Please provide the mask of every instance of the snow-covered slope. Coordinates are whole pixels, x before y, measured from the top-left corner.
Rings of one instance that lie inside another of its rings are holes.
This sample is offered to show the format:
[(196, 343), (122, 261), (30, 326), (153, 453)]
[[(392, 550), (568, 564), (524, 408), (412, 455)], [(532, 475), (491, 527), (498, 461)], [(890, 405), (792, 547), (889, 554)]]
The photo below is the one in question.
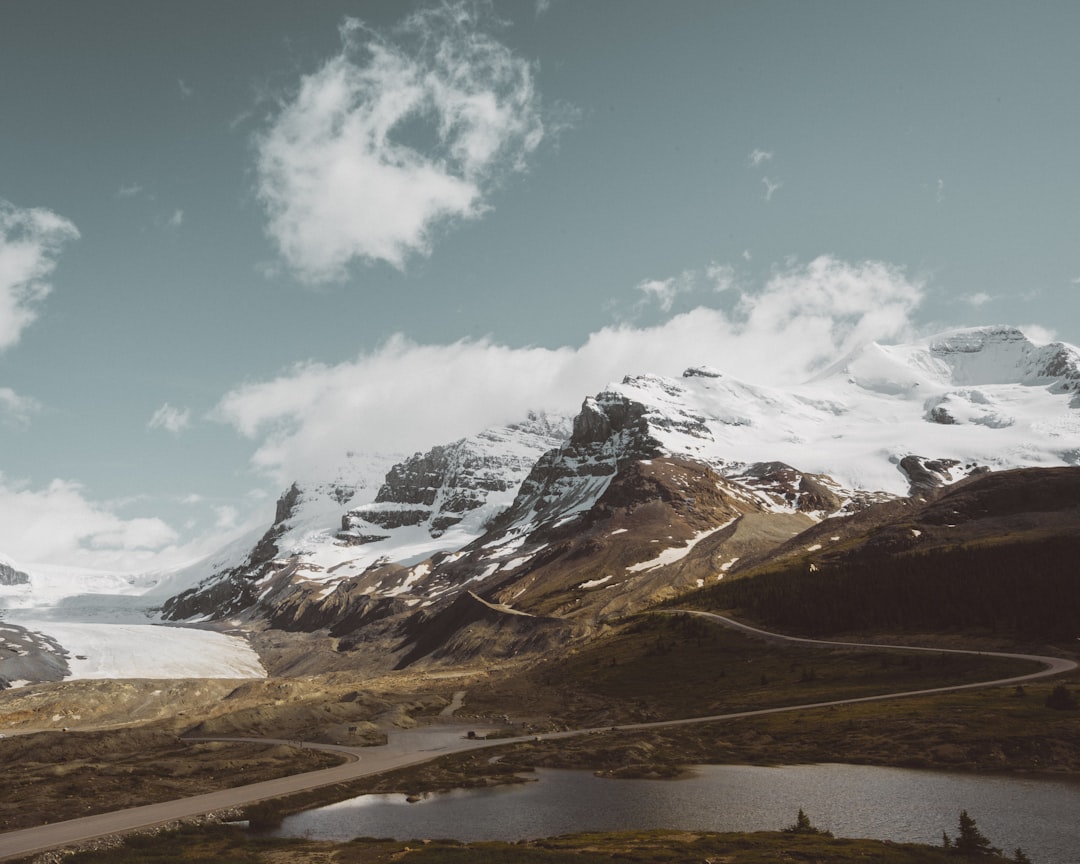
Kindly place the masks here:
[(569, 442), (559, 452), (547, 454), (524, 485), (505, 523), (509, 534), (521, 534), (553, 519), (565, 521), (593, 506), (624, 462), (663, 455), (695, 459), (757, 494), (765, 505), (787, 510), (798, 504), (768, 479), (775, 473), (761, 468), (778, 463), (821, 478), (842, 501), (877, 493), (890, 496), (906, 495), (915, 481), (932, 472), (939, 483), (954, 481), (976, 470), (1077, 464), (1080, 460), (1080, 351), (1060, 343), (1037, 347), (1014, 328), (998, 327), (950, 332), (914, 345), (891, 347), (869, 344), (807, 383), (786, 388), (759, 387), (708, 368), (688, 369), (679, 380), (651, 375), (629, 377), (584, 402)]
[(404, 593), (431, 568), (424, 563), (434, 555), (459, 549), (484, 534), (488, 523), (513, 501), (519, 486), (536, 460), (563, 440), (569, 428), (567, 419), (533, 413), (521, 423), (487, 430), (448, 445), (441, 445), (385, 468), (382, 484), (368, 483), (344, 497), (337, 486), (294, 484), (279, 502), (274, 526), (249, 549), (245, 560), (216, 569), (198, 585), (165, 604), (165, 613), (168, 618), (192, 620), (236, 613), (262, 602), (265, 608), (294, 592), (298, 585), (317, 585), (324, 598), (345, 580), (363, 579), (370, 591), (391, 598)]
[[(905, 346), (866, 345), (807, 381), (783, 387), (762, 387), (707, 367), (690, 368), (678, 379), (646, 374), (628, 377), (586, 400), (574, 420), (537, 416), (401, 459), (355, 455), (332, 481), (299, 480), (282, 496), (270, 530), (244, 538), (207, 562), (157, 583), (101, 586), (112, 594), (144, 593), (164, 604), (164, 617), (191, 622), (242, 615), (283, 628), (351, 634), (377, 620), (396, 620), (430, 606), (432, 615), (468, 590), (509, 605), (518, 599), (543, 615), (589, 608), (590, 596), (628, 594), (647, 602), (663, 593), (669, 567), (681, 568), (681, 588), (715, 576), (746, 550), (760, 553), (765, 536), (787, 538), (823, 517), (856, 511), (870, 503), (950, 483), (985, 470), (1080, 464), (1080, 349), (1064, 344), (1036, 345), (1013, 327), (988, 327), (954, 331)], [(42, 593), (24, 585), (0, 586), (0, 594)], [(628, 609), (605, 599), (596, 609)]]
[(786, 462), (804, 471), (828, 475), (846, 489), (905, 494), (910, 483), (900, 464), (907, 455), (996, 469), (1075, 464), (1080, 460), (1080, 417), (1076, 396), (1080, 381), (1080, 351), (1060, 343), (1037, 347), (1014, 328), (998, 327), (950, 332), (914, 345), (891, 347), (870, 344), (807, 383), (782, 390), (748, 384), (709, 370), (690, 370), (678, 381), (649, 376), (629, 378), (600, 396), (600, 401), (642, 405), (650, 434), (664, 453), (693, 456), (714, 465), (725, 475), (738, 474), (739, 466), (768, 461)]

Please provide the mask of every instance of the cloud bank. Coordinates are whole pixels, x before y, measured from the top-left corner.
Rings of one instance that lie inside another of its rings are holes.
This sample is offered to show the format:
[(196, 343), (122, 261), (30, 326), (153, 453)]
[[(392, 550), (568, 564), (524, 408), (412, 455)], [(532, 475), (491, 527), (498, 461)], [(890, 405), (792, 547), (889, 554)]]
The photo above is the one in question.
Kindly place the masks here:
[(65, 243), (79, 237), (79, 232), (70, 221), (44, 208), (22, 209), (0, 198), (0, 351), (6, 350), (18, 342), (24, 330), (37, 318), (37, 306), (52, 290), (47, 278), (55, 267), (58, 254)]
[[(420, 345), (399, 334), (351, 361), (335, 365), (300, 363), (272, 380), (244, 384), (223, 396), (213, 415), (257, 443), (252, 464), (283, 484), (299, 478), (325, 477), (348, 451), (407, 453), (473, 433), (487, 426), (519, 420), (531, 409), (575, 413), (583, 398), (626, 375), (648, 372), (678, 376), (687, 366), (708, 364), (754, 383), (775, 384), (804, 380), (837, 357), (868, 341), (894, 341), (912, 336), (911, 315), (923, 298), (923, 286), (898, 268), (876, 261), (848, 263), (826, 255), (807, 264), (777, 269), (757, 291), (743, 290), (732, 312), (701, 306), (652, 327), (612, 326), (596, 331), (579, 347), (510, 347), (487, 340), (466, 340), (444, 345)], [(705, 285), (716, 281), (715, 264), (698, 276)]]
[(12, 484), (0, 475), (0, 520), (4, 526), (4, 553), (21, 562), (68, 564), (75, 562), (92, 569), (107, 569), (131, 560), (131, 552), (152, 553), (176, 541), (176, 534), (164, 521), (154, 518), (123, 519), (104, 505), (87, 500), (80, 485), (56, 478), (44, 489), (31, 489)]
[(510, 173), (521, 170), (545, 134), (531, 65), (490, 34), (495, 23), (485, 5), (460, 2), (419, 10), (385, 34), (349, 17), (340, 28), (343, 49), (315, 72), (302, 77), (297, 91), (256, 138), (257, 193), (268, 217), (267, 231), (290, 269), (308, 283), (341, 280), (353, 260), (383, 261), (402, 269), (411, 254), (429, 254), (433, 228), (449, 220), (477, 218), (489, 208), (489, 193)]

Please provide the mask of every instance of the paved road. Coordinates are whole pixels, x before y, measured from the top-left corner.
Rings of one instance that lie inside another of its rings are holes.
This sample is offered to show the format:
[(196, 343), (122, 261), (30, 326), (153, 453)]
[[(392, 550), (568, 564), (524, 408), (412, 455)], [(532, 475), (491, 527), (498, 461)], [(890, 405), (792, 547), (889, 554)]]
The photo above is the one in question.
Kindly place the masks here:
[[(552, 740), (607, 730), (611, 727), (573, 730), (519, 738), (488, 740), (467, 738), (465, 726), (441, 726), (393, 733), (386, 747), (358, 748), (330, 745), (304, 744), (345, 755), (349, 761), (335, 767), (161, 803), (0, 834), (0, 860), (28, 855), (58, 846), (80, 844), (99, 837), (127, 832), (227, 809), (426, 762), (448, 754), (538, 738)], [(1044, 665), (1042, 670), (997, 680), (878, 695), (691, 718), (619, 725), (618, 730), (638, 730), (706, 723), (753, 716), (972, 689), (1013, 685), (1074, 670), (1078, 664), (1072, 660), (1034, 655), (816, 640), (784, 636), (757, 629), (716, 614), (687, 610), (675, 610), (697, 616), (765, 640), (834, 647), (980, 655), (1031, 661)], [(263, 739), (215, 739), (275, 743), (296, 743)]]

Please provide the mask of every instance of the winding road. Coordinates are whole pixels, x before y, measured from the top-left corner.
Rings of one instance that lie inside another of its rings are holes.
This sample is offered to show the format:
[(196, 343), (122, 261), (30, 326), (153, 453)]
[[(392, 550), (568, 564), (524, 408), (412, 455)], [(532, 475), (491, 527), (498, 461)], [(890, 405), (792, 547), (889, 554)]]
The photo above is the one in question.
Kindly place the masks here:
[[(189, 797), (0, 834), (0, 860), (26, 856), (52, 848), (83, 844), (98, 838), (151, 827), (360, 778), (430, 761), (444, 755), (537, 739), (552, 740), (610, 730), (606, 727), (491, 740), (467, 738), (465, 726), (438, 726), (392, 733), (386, 746), (359, 748), (308, 743), (304, 746), (343, 754), (348, 761), (338, 766)], [(691, 610), (673, 610), (671, 614), (690, 614), (742, 632), (751, 637), (773, 641), (859, 650), (872, 649), (990, 656), (1041, 663), (1043, 670), (996, 680), (918, 690), (681, 719), (618, 725), (618, 731), (627, 731), (689, 725), (747, 717), (923, 695), (1000, 686), (1009, 686), (1076, 670), (1078, 663), (1069, 659), (1022, 654), (816, 640), (782, 635), (761, 630), (716, 614)], [(295, 742), (266, 739), (216, 739), (212, 740), (257, 741), (261, 743), (295, 744)], [(457, 693), (454, 702), (461, 705)]]

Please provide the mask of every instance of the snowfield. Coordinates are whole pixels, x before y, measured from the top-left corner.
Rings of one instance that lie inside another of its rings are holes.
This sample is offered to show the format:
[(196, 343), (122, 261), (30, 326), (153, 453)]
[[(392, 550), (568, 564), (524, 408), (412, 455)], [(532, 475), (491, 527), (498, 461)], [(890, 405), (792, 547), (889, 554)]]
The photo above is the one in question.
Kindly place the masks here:
[(206, 630), (146, 624), (75, 623), (43, 620), (21, 620), (11, 622), (55, 638), (68, 652), (71, 675), (65, 680), (121, 678), (259, 678), (267, 676), (256, 653), (243, 638)]
[[(855, 492), (902, 496), (912, 487), (911, 465), (934, 464), (931, 482), (955, 482), (978, 470), (1080, 464), (1080, 348), (1062, 343), (1036, 344), (1014, 327), (996, 326), (951, 331), (906, 345), (866, 344), (804, 382), (762, 387), (705, 366), (688, 369), (679, 379), (647, 374), (628, 377), (586, 400), (577, 420), (532, 413), (524, 423), (491, 429), (407, 458), (389, 454), (351, 454), (331, 479), (299, 481), (279, 500), (271, 535), (273, 561), (260, 558), (255, 587), (266, 597), (279, 589), (279, 575), (314, 589), (325, 599), (346, 579), (366, 580), (363, 591), (425, 605), (453, 591), (526, 565), (542, 548), (535, 545), (538, 528), (566, 525), (595, 506), (626, 458), (655, 453), (703, 463), (730, 481), (728, 491), (776, 512), (794, 512), (798, 501), (758, 486), (754, 466), (785, 464), (798, 475), (821, 475), (842, 501)], [(10, 560), (0, 555), (10, 585), (0, 585), (0, 612), (6, 619), (55, 638), (69, 652), (72, 677), (262, 677), (265, 671), (245, 640), (215, 632), (155, 625), (167, 600), (188, 589), (216, 584), (236, 568), (244, 568), (266, 532), (261, 527), (225, 546), (214, 555), (174, 572), (120, 574)], [(676, 563), (720, 525), (625, 569), (643, 574)], [(437, 568), (463, 556), (472, 543), (481, 543), (486, 560), (470, 570), (445, 575)], [(192, 622), (213, 616), (213, 606), (190, 605)], [(610, 587), (608, 575), (579, 584), (582, 589)], [(494, 515), (502, 514), (496, 535), (487, 534)], [(732, 557), (715, 575), (720, 580), (738, 559)], [(639, 433), (648, 447), (630, 451)], [(569, 437), (580, 420), (582, 436)]]

